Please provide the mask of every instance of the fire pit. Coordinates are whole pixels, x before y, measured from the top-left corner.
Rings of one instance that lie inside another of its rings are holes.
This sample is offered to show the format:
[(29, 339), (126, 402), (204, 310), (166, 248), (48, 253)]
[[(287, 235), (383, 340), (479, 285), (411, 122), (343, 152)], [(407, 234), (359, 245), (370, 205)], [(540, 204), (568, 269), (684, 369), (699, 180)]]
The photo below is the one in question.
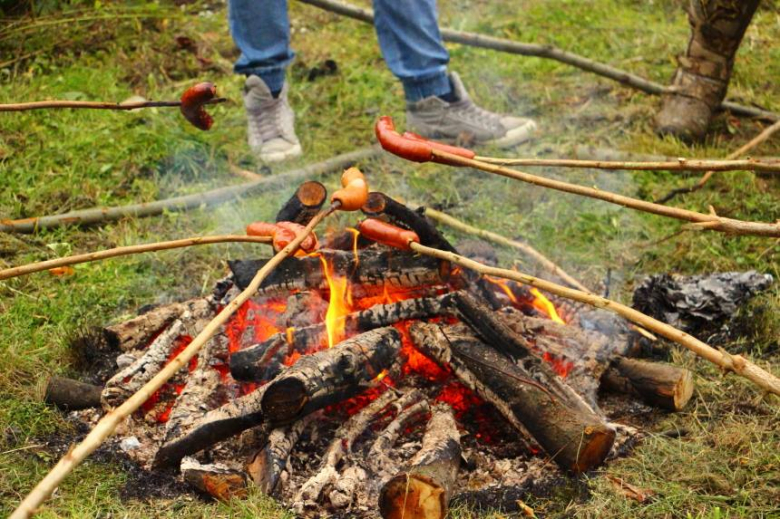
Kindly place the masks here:
[[(441, 260), (371, 242), (352, 228), (325, 236), (318, 250), (286, 259), (194, 359), (142, 406), (114, 439), (115, 445), (147, 470), (165, 470), (218, 499), (245, 495), (250, 484), (277, 498), (301, 516), (396, 517), (443, 517), (452, 502), (511, 508), (528, 491), (549, 486), (569, 475), (591, 470), (623, 451), (639, 433), (631, 427), (611, 422), (597, 400), (598, 390), (618, 392), (662, 409), (681, 410), (693, 393), (692, 375), (685, 369), (630, 358), (636, 338), (622, 322), (597, 311), (561, 302), (525, 285), (476, 273)], [(215, 315), (248, 285), (265, 260), (230, 261), (230, 272), (207, 297), (154, 308), (129, 321), (105, 328), (105, 337), (122, 352), (115, 358), (118, 370), (98, 393), (104, 410), (115, 408), (153, 377), (191, 341)], [(425, 217), (382, 193), (372, 193), (364, 212), (416, 233), (423, 244), (456, 251)], [(306, 225), (326, 196), (308, 182), (281, 210), (278, 220)], [(78, 419), (94, 425), (100, 414), (90, 408), (73, 412)], [(491, 251), (468, 244), (459, 252), (484, 259)], [(95, 394), (94, 388), (74, 388), (72, 395)], [(67, 390), (51, 400), (67, 400)]]

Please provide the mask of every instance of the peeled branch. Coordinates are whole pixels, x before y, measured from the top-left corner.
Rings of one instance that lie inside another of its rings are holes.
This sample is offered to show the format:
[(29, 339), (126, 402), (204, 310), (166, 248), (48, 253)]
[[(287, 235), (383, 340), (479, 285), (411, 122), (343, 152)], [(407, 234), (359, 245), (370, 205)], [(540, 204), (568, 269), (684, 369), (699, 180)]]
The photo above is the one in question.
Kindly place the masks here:
[(186, 90), (182, 96), (180, 110), (184, 117), (192, 124), (200, 130), (209, 130), (213, 124), (213, 119), (205, 110), (204, 105), (216, 97), (217, 92), (214, 84), (210, 82), (203, 82), (195, 85)]

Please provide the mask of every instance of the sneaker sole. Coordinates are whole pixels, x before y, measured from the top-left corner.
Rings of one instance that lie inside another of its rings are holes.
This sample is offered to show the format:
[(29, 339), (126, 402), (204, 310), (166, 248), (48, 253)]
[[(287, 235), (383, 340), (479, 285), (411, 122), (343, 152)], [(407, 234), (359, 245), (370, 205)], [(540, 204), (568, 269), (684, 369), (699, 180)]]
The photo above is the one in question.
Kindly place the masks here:
[(260, 152), (259, 157), (262, 161), (267, 163), (278, 162), (284, 161), (301, 155), (302, 151), (300, 144), (297, 144), (285, 151), (274, 152), (270, 153), (266, 153)]
[(506, 148), (516, 146), (530, 140), (537, 128), (536, 122), (530, 120), (525, 124), (523, 125), (508, 131), (504, 136), (498, 139), (487, 141), (486, 144), (494, 145), (500, 147)]

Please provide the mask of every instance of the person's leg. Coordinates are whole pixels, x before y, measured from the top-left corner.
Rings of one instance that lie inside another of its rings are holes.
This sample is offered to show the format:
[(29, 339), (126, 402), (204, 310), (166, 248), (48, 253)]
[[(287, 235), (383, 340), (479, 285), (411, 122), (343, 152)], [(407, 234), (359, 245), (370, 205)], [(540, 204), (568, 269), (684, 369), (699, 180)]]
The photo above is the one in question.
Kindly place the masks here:
[(373, 0), (375, 15), (375, 26), (381, 49), (388, 67), (403, 84), (407, 105), (407, 127), (427, 137), (455, 140), (472, 140), (480, 142), (490, 142), (504, 146), (512, 146), (528, 140), (537, 125), (530, 119), (507, 116), (482, 109), (471, 100), (457, 74), (447, 74), (449, 55), (443, 44), (438, 24), (435, 0)]
[(670, 134), (686, 140), (698, 140), (704, 136), (714, 113), (724, 99), (734, 65), (734, 58), (742, 39), (759, 4), (759, 0), (690, 0), (688, 13), (691, 30), (691, 36), (686, 54), (679, 57), (679, 65), (672, 82), (678, 93), (665, 97), (663, 106), (656, 118), (657, 131), (661, 134)]
[(287, 100), (287, 86), (285, 80), (285, 71), (295, 55), (290, 48), (290, 28), (286, 0), (229, 0), (229, 21), (231, 34), (241, 54), (234, 67), (235, 73), (246, 75), (244, 102), (247, 113), (248, 144), (263, 162), (280, 161), (302, 154), (300, 143), (294, 131), (294, 113)]
[(290, 47), (290, 30), (287, 0), (229, 0), (229, 24), (232, 37), (241, 54), (234, 66), (234, 72), (247, 76), (255, 75), (261, 78), (273, 93), (281, 91), (284, 83), (286, 67), (294, 59), (294, 54)]

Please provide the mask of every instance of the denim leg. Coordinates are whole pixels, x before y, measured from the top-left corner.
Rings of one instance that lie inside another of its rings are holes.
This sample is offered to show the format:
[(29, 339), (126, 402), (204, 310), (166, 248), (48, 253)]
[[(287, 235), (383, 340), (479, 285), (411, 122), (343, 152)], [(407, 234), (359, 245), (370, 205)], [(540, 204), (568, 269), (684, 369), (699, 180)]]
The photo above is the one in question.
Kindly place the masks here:
[(450, 92), (451, 87), (447, 73), (449, 55), (443, 44), (438, 25), (435, 0), (373, 0), (375, 16), (375, 26), (381, 50), (388, 67), (403, 84), (407, 101), (412, 102), (434, 95), (445, 95)]
[(231, 35), (241, 54), (234, 66), (234, 71), (239, 74), (260, 76), (272, 92), (281, 90), (284, 84), (286, 66), (294, 59), (294, 54), (290, 48), (290, 29), (287, 4), (287, 0), (229, 0), (229, 22)]

